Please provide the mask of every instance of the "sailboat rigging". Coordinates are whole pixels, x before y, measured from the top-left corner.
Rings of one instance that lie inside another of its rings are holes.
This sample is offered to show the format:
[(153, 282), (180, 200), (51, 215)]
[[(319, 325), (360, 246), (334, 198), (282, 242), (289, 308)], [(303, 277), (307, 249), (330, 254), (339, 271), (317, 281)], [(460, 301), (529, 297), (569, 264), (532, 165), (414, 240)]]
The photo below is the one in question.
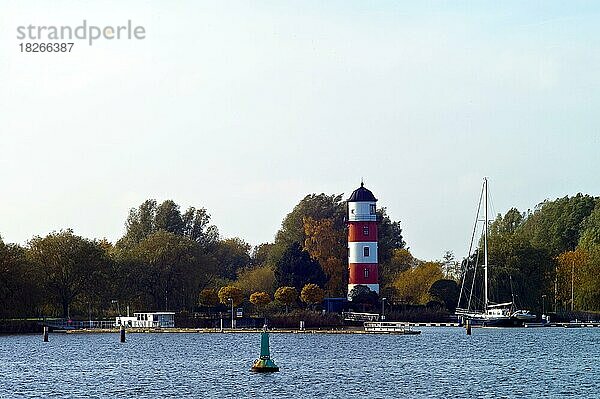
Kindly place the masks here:
[[(490, 300), (488, 282), (489, 278), (488, 271), (489, 267), (488, 260), (488, 229), (489, 225), (488, 204), (488, 180), (484, 178), (483, 186), (481, 192), (467, 259), (463, 272), (458, 303), (455, 313), (463, 324), (468, 321), (471, 325), (491, 327), (493, 326), (502, 327), (522, 326), (524, 322), (531, 321), (537, 317), (526, 310), (517, 309), (515, 303), (513, 293), (511, 302), (499, 303), (494, 303)], [(473, 246), (474, 242), (482, 206), (483, 202), (484, 223), (483, 232), (483, 299), (482, 308), (477, 309), (473, 299), (473, 295), (479, 262), (479, 251), (476, 252), (470, 289), (468, 299), (464, 298), (466, 289), (465, 284), (469, 270), (469, 266), (473, 256)], [(461, 303), (466, 299), (466, 307), (461, 309)], [(512, 278), (511, 280), (511, 294), (512, 292)]]

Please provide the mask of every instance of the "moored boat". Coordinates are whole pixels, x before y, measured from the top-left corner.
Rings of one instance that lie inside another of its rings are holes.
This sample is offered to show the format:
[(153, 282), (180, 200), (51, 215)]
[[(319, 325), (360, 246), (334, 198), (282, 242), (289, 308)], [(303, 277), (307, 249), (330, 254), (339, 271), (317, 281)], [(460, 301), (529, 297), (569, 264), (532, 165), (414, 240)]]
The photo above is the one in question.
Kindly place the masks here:
[[(488, 182), (486, 177), (484, 181), (477, 211), (476, 221), (474, 227), (466, 266), (463, 273), (458, 303), (455, 314), (458, 316), (460, 323), (464, 325), (468, 322), (471, 326), (494, 327), (522, 327), (526, 322), (530, 322), (536, 319), (536, 315), (527, 310), (517, 308), (514, 301), (501, 303), (495, 303), (490, 300), (488, 290), (488, 228), (489, 224), (488, 211)], [(484, 258), (483, 267), (484, 274), (483, 279), (483, 301), (480, 308), (476, 308), (473, 294), (477, 270), (479, 266), (476, 259), (473, 269), (473, 273), (470, 292), (467, 299), (465, 292), (467, 288), (465, 284), (470, 263), (477, 225), (479, 221), (482, 202), (484, 210), (483, 245)], [(461, 302), (466, 301), (466, 307), (461, 309)]]

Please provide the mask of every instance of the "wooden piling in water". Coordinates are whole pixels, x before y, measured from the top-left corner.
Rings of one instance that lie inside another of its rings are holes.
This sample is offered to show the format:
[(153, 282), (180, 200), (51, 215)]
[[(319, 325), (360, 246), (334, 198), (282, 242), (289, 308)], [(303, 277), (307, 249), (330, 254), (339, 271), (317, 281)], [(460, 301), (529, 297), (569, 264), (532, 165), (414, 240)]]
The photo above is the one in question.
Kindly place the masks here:
[(120, 328), (120, 342), (123, 343), (125, 342), (125, 336), (126, 330), (125, 332), (125, 327), (122, 325)]
[(44, 326), (43, 329), (43, 342), (47, 342), (49, 341), (48, 332), (48, 326)]
[(466, 322), (465, 329), (466, 327), (466, 333), (467, 335), (471, 335), (471, 325), (468, 319)]

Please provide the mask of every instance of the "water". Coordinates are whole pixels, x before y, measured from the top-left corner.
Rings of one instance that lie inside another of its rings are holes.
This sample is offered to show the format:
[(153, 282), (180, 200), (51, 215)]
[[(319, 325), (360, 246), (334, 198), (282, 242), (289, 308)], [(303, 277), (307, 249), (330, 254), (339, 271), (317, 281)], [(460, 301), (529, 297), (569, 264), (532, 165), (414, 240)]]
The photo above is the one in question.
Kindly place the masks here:
[(367, 335), (271, 334), (272, 355), (282, 372), (271, 374), (257, 374), (249, 372), (252, 361), (259, 355), (260, 339), (258, 334), (128, 334), (126, 344), (120, 344), (118, 334), (50, 334), (50, 342), (44, 344), (40, 335), (0, 336), (0, 397), (51, 398), (166, 398), (171, 397), (218, 398), (386, 398), (391, 397), (436, 398), (470, 397), (487, 398), (600, 397), (599, 378), (600, 329), (539, 328), (535, 329), (473, 329), (473, 336), (468, 336), (460, 328), (423, 328), (420, 336)]

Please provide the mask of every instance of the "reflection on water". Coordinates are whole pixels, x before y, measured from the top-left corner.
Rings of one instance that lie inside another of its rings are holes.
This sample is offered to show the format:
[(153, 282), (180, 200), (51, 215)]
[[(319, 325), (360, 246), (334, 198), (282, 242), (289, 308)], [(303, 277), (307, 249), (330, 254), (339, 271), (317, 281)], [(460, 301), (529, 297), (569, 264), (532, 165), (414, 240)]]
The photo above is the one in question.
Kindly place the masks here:
[(282, 372), (271, 374), (257, 374), (249, 372), (252, 361), (259, 355), (260, 339), (258, 334), (128, 334), (126, 343), (120, 344), (118, 334), (50, 334), (50, 343), (43, 343), (41, 336), (0, 336), (0, 397), (80, 398), (121, 397), (151, 398), (160, 397), (314, 397), (331, 398), (444, 397), (520, 398), (525, 397), (595, 397), (600, 395), (596, 382), (600, 376), (599, 350), (600, 329), (539, 328), (535, 329), (475, 329), (470, 337), (459, 328), (423, 328), (420, 336), (369, 335), (271, 334), (272, 355)]

